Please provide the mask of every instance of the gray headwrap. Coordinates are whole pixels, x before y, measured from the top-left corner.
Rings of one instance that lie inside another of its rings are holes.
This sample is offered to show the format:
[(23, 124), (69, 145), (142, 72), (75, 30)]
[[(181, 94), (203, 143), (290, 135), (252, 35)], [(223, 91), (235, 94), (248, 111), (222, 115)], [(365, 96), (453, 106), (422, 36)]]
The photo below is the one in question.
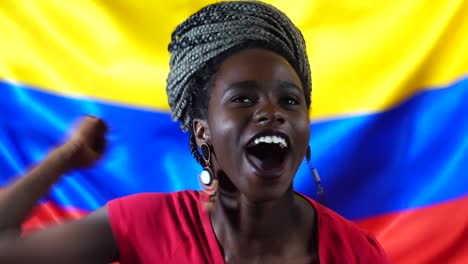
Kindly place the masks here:
[(288, 60), (303, 82), (307, 105), (310, 104), (311, 81), (309, 64), (306, 52), (305, 43), (301, 33), (285, 14), (271, 5), (256, 1), (234, 1), (230, 2), (222, 2), (207, 6), (191, 16), (177, 27), (173, 33), (169, 49), (171, 53), (170, 70), (167, 81), (167, 93), (173, 119), (181, 121), (181, 128), (185, 131), (191, 129), (192, 117), (187, 115), (187, 108), (191, 101), (191, 94), (190, 90), (195, 84), (195, 75), (206, 63), (224, 52), (249, 42), (261, 43), (266, 47), (277, 51)]

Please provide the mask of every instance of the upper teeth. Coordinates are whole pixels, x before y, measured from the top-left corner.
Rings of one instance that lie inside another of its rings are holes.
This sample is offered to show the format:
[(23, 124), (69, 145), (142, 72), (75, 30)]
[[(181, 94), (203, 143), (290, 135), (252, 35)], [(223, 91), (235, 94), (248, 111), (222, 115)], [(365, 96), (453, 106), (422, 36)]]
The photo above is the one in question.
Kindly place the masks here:
[(284, 138), (276, 136), (263, 136), (256, 139), (255, 138), (254, 144), (256, 145), (260, 143), (270, 143), (279, 144), (281, 148), (285, 148), (288, 147), (286, 140)]

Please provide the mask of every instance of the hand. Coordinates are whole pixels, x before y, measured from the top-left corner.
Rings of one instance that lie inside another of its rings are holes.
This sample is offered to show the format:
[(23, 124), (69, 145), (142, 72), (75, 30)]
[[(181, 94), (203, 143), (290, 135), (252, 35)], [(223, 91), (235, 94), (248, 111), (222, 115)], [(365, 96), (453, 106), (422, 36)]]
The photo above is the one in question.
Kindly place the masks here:
[(104, 152), (106, 144), (106, 140), (105, 136), (107, 132), (107, 125), (99, 118), (92, 116), (85, 116), (79, 123), (77, 128), (66, 143), (59, 148), (59, 150), (67, 162), (70, 169), (81, 169), (90, 167), (95, 164), (95, 162), (101, 158)]

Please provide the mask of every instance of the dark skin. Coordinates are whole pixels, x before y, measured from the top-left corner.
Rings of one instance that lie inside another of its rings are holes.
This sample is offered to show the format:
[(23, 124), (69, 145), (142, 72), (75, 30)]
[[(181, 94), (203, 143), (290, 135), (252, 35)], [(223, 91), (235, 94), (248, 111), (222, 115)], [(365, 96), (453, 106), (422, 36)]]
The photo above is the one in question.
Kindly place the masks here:
[[(220, 190), (220, 199), (210, 217), (217, 237), (223, 249), (227, 263), (317, 263), (317, 236), (313, 206), (301, 197), (294, 194), (292, 187), (292, 180), (305, 154), (309, 139), (309, 115), (301, 82), (295, 71), (284, 58), (270, 51), (259, 49), (248, 49), (232, 55), (223, 62), (213, 83), (209, 108), (208, 121), (197, 120), (194, 125), (198, 144), (207, 143), (212, 145), (214, 154), (214, 168), (217, 174), (225, 174), (236, 187), (239, 192), (226, 195)], [(282, 166), (273, 170), (264, 170), (251, 164), (246, 157), (246, 147), (252, 138), (265, 131), (280, 132), (288, 136), (290, 147)]]
[(35, 204), (63, 174), (72, 170), (87, 168), (94, 165), (97, 160), (101, 158), (104, 151), (105, 143), (106, 125), (99, 119), (92, 117), (85, 117), (65, 144), (52, 151), (43, 162), (39, 164), (26, 175), (18, 180), (0, 193), (0, 263), (10, 264), (26, 263), (103, 263), (115, 261), (117, 257), (117, 247), (112, 234), (106, 206), (79, 220), (61, 225), (48, 228), (42, 231), (20, 238), (18, 230), (25, 219)]
[[(227, 176), (237, 190), (226, 192), (220, 187), (218, 201), (210, 214), (213, 227), (225, 257), (226, 263), (318, 263), (317, 235), (314, 210), (311, 204), (293, 192), (292, 181), (297, 170), (304, 157), (309, 139), (309, 116), (300, 79), (284, 58), (272, 52), (259, 49), (247, 49), (234, 54), (223, 62), (213, 84), (207, 120), (194, 120), (194, 129), (198, 144), (209, 143), (213, 149), (213, 162), (215, 174)], [(63, 174), (71, 170), (82, 169), (93, 166), (103, 153), (106, 130), (105, 125), (101, 120), (87, 116), (67, 142), (55, 150), (40, 164), (19, 180), (0, 193), (0, 263), (103, 263), (117, 261), (118, 249), (111, 231), (107, 208), (103, 207), (80, 220), (54, 227), (20, 238), (16, 232), (36, 202)], [(247, 159), (245, 146), (250, 139), (259, 133), (266, 130), (280, 132), (287, 137), (289, 147), (284, 160), (278, 168), (272, 169), (255, 166)]]

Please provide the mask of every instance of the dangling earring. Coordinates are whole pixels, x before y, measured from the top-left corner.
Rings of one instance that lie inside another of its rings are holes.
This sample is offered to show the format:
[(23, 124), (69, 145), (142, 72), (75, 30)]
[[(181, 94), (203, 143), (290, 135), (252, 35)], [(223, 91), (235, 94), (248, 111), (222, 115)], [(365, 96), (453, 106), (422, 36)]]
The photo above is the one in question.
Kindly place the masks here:
[(319, 175), (317, 171), (311, 164), (311, 153), (310, 146), (307, 147), (306, 155), (306, 159), (307, 165), (309, 168), (314, 178), (315, 184), (316, 182), (317, 192), (317, 198), (320, 203), (325, 204), (324, 190), (321, 184), (321, 180)]
[(216, 199), (217, 190), (218, 186), (218, 181), (215, 176), (211, 168), (211, 150), (209, 144), (203, 143), (200, 148), (201, 148), (202, 155), (204, 162), (204, 168), (200, 175), (199, 174), (199, 179), (202, 185), (202, 190), (200, 194), (201, 203), (203, 210), (207, 211), (211, 211), (214, 207)]

